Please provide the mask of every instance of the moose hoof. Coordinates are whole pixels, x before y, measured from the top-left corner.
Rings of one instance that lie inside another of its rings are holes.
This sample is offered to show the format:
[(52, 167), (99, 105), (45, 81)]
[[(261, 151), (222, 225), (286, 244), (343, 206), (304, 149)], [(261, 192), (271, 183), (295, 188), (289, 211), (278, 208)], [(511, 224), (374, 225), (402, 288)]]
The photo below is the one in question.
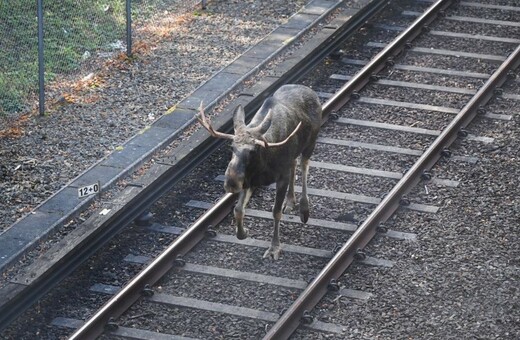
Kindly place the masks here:
[(301, 220), (303, 223), (307, 223), (310, 214), (309, 211), (309, 204), (308, 200), (303, 199), (301, 200), (300, 201), (300, 216)]
[(274, 247), (272, 246), (264, 253), (263, 258), (271, 258), (275, 260), (278, 260), (281, 252), (281, 248), (280, 246)]
[(236, 235), (236, 237), (240, 240), (246, 239), (248, 236), (248, 229), (246, 228), (241, 229), (243, 230), (237, 230)]
[(309, 219), (309, 215), (310, 215), (308, 210), (306, 211), (301, 211), (300, 214), (300, 218), (303, 223), (307, 223), (308, 219)]

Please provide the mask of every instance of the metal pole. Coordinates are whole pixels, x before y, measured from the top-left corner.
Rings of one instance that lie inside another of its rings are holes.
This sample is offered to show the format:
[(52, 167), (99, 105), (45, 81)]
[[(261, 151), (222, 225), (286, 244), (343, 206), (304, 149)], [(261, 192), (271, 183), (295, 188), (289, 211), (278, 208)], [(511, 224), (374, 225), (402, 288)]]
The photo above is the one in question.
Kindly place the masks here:
[(39, 112), (40, 116), (44, 116), (45, 106), (44, 69), (44, 51), (43, 46), (44, 48), (43, 37), (43, 0), (37, 0), (37, 6), (38, 28), (38, 57), (39, 79)]
[(132, 55), (132, 34), (131, 27), (132, 23), (131, 12), (131, 0), (126, 0), (126, 23), (127, 43), (127, 57), (131, 57)]

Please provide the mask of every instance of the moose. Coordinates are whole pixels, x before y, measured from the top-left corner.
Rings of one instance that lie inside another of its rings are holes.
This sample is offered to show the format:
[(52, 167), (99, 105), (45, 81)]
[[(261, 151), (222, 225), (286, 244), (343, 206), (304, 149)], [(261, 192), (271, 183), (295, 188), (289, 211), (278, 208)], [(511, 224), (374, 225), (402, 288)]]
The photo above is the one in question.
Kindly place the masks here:
[(297, 158), (301, 155), (302, 191), (299, 206), (301, 222), (306, 223), (309, 217), (309, 201), (307, 193), (307, 182), (310, 156), (313, 152), (322, 121), (322, 110), (318, 95), (312, 90), (304, 85), (282, 85), (271, 97), (266, 99), (249, 124), (246, 126), (244, 108), (240, 105), (236, 107), (233, 116), (234, 135), (215, 131), (205, 114), (202, 105), (196, 117), (201, 125), (214, 137), (232, 140), (232, 156), (225, 173), (224, 189), (230, 193), (240, 193), (234, 211), (236, 223), (236, 235), (238, 239), (245, 239), (248, 235), (248, 229), (244, 227), (244, 216), (245, 208), (255, 188), (276, 183), (275, 203), (273, 207), (274, 229), (271, 245), (262, 257), (278, 260), (281, 250), (279, 236), (279, 228), (282, 211), (292, 210), (296, 204), (294, 187)]

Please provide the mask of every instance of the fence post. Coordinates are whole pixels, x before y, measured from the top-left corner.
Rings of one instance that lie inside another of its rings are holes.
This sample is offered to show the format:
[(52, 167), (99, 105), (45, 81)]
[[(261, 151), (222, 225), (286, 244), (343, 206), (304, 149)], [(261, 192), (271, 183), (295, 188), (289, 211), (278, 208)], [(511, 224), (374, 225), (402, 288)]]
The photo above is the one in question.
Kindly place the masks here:
[(37, 6), (38, 28), (38, 57), (39, 79), (39, 114), (43, 117), (45, 110), (45, 99), (44, 76), (44, 53), (43, 30), (43, 0), (37, 0)]
[(131, 0), (126, 0), (126, 22), (127, 42), (127, 57), (131, 57), (132, 53), (132, 33), (131, 26), (132, 22), (131, 13)]

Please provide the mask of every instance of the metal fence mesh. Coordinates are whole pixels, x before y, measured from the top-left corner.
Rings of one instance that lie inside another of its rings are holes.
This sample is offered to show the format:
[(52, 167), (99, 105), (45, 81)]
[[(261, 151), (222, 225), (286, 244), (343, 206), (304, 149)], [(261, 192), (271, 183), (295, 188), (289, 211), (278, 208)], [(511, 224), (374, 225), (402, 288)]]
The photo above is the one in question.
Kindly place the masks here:
[(37, 53), (37, 34), (36, 5), (35, 1), (17, 1), (0, 0), (0, 113), (17, 111), (24, 109), (23, 98), (30, 92), (34, 93), (37, 88), (38, 82)]
[[(43, 0), (44, 36), (44, 60), (46, 84), (58, 84), (66, 79), (72, 80), (79, 69), (86, 64), (96, 65), (101, 58), (109, 58), (126, 50), (126, 0), (63, 0), (59, 1)], [(35, 108), (37, 104), (38, 86), (38, 41), (37, 2), (33, 0), (0, 0), (0, 117), (19, 112), (25, 112)], [(133, 31), (138, 33), (144, 27), (153, 26), (157, 29), (165, 23), (165, 19), (181, 15), (193, 10), (200, 1), (182, 0), (131, 0)], [(136, 41), (135, 33), (132, 41)]]

